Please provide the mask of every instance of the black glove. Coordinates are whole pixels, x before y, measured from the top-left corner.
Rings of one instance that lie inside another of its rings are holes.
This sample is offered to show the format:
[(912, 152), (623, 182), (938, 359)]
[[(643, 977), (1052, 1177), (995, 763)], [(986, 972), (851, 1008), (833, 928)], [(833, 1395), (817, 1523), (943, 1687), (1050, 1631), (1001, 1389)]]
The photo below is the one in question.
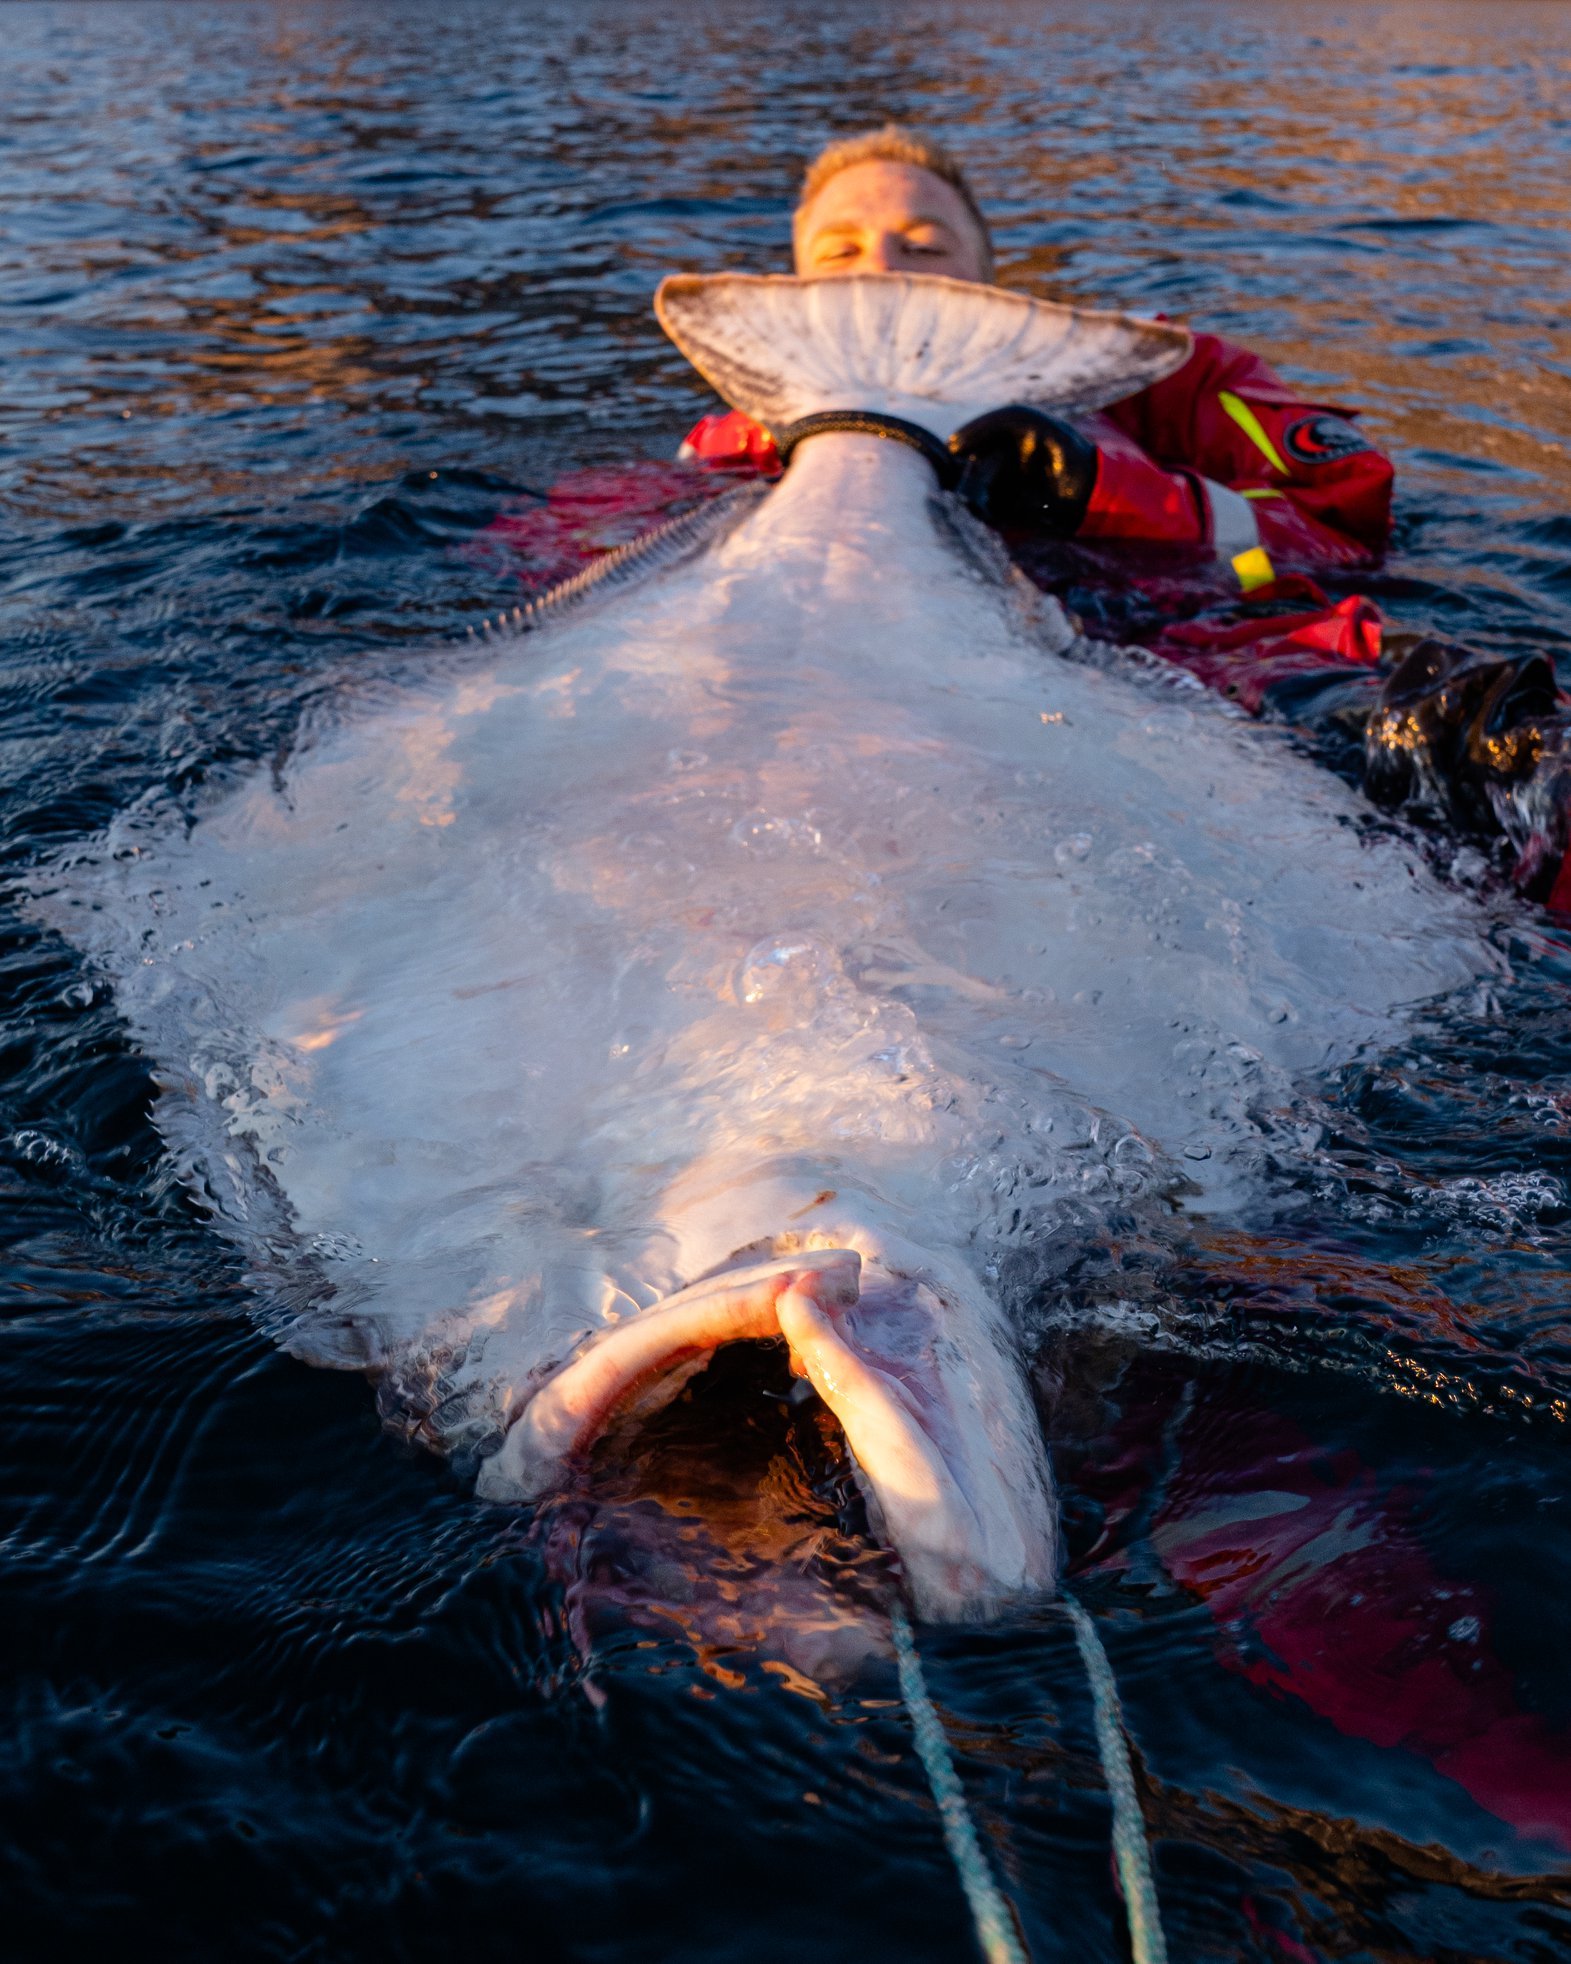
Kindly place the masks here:
[(956, 492), (984, 522), (1000, 528), (1042, 530), (1058, 538), (1074, 535), (1085, 516), (1097, 476), (1098, 452), (1095, 445), (1068, 424), (1029, 406), (1013, 405), (984, 414), (954, 432), (948, 446), (962, 464)]

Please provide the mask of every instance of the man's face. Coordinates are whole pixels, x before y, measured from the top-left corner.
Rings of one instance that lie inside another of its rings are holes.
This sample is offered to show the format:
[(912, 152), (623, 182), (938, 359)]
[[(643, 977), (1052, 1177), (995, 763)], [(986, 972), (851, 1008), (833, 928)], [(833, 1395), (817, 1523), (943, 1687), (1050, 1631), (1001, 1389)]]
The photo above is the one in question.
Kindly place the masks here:
[(802, 279), (861, 273), (907, 272), (937, 274), (975, 282), (986, 281), (984, 246), (975, 222), (955, 188), (928, 171), (911, 165), (875, 160), (851, 166), (837, 173), (795, 217), (793, 229), (795, 268)]

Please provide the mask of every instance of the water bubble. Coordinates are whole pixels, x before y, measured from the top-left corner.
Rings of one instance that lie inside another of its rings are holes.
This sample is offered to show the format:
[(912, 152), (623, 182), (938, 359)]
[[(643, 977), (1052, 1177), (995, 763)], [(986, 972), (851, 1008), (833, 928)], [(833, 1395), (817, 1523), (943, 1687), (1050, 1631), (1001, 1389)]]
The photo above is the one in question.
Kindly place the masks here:
[(822, 837), (817, 828), (804, 818), (777, 817), (766, 813), (753, 812), (736, 821), (729, 832), (733, 842), (753, 850), (791, 849), (815, 851), (822, 846)]
[(1556, 1215), (1565, 1207), (1565, 1189), (1552, 1174), (1538, 1170), (1504, 1174), (1488, 1179), (1465, 1175), (1419, 1193), (1444, 1217), (1488, 1232), (1523, 1232), (1547, 1215)]
[(25, 1128), (13, 1134), (10, 1142), (12, 1151), (19, 1160), (31, 1166), (58, 1176), (70, 1173), (78, 1167), (79, 1155), (67, 1144), (37, 1129)]
[(624, 867), (636, 870), (636, 876), (648, 880), (670, 880), (685, 881), (691, 878), (697, 869), (692, 863), (672, 853), (670, 841), (659, 833), (650, 831), (625, 834), (618, 842), (617, 858)]
[(1187, 709), (1175, 707), (1160, 709), (1148, 716), (1141, 725), (1143, 733), (1149, 737), (1172, 740), (1182, 736), (1194, 726), (1194, 714)]
[(1053, 849), (1054, 860), (1060, 867), (1086, 859), (1092, 849), (1093, 839), (1092, 834), (1081, 832), (1069, 836), (1059, 842)]
[(738, 973), (736, 993), (744, 1003), (756, 1004), (775, 996), (788, 986), (818, 986), (834, 964), (822, 948), (809, 937), (759, 941), (745, 958)]
[(323, 1232), (314, 1235), (309, 1244), (309, 1250), (312, 1255), (325, 1260), (352, 1260), (364, 1255), (363, 1245), (353, 1236), (347, 1233)]
[(1154, 842), (1148, 840), (1133, 843), (1123, 848), (1113, 855), (1110, 863), (1110, 870), (1120, 875), (1137, 872), (1140, 868), (1155, 863), (1157, 856), (1157, 849)]

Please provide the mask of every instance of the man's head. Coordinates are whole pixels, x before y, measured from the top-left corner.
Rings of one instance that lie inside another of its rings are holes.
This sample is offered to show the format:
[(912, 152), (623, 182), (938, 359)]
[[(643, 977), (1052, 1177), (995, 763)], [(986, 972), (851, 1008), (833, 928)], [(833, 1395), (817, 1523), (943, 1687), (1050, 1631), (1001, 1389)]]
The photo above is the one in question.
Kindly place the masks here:
[(795, 271), (804, 278), (875, 272), (917, 272), (988, 283), (994, 277), (989, 229), (959, 165), (940, 145), (891, 123), (881, 130), (830, 144), (808, 168), (793, 221)]

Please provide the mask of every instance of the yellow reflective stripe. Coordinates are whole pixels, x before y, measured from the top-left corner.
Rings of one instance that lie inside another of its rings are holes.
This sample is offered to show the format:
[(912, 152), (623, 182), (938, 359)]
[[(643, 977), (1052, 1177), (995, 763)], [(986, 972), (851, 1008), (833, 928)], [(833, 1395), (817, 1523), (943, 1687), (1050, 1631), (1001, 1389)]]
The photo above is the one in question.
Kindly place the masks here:
[(1253, 410), (1237, 395), (1227, 391), (1220, 391), (1218, 399), (1224, 411), (1256, 446), (1275, 470), (1284, 475), (1289, 474), (1288, 468)]
[(1249, 500), (1280, 500), (1286, 495), (1277, 490), (1269, 488), (1254, 488), (1243, 490), (1240, 495)]
[(1243, 592), (1247, 593), (1272, 582), (1276, 577), (1273, 565), (1264, 549), (1257, 546), (1234, 556), (1231, 563)]

